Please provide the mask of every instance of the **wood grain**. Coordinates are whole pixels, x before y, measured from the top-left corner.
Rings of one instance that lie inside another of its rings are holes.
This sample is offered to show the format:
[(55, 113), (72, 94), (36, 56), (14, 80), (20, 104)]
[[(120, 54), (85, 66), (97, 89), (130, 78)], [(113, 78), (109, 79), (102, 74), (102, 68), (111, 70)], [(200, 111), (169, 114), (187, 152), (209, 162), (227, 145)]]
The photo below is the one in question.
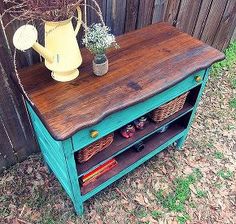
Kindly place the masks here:
[(203, 32), (204, 28), (206, 24), (207, 19), (211, 8), (212, 2), (212, 0), (204, 0), (202, 3), (201, 7), (198, 13), (199, 14), (198, 17), (197, 24), (196, 22), (195, 28), (193, 34), (194, 37), (200, 39), (201, 36)]
[(155, 0), (141, 0), (140, 2), (139, 9), (138, 20), (137, 24), (137, 28), (142, 28), (146, 26), (151, 24), (152, 22), (153, 12)]
[(13, 146), (11, 141), (8, 137), (8, 133), (1, 117), (1, 114), (0, 116), (0, 134), (1, 138), (0, 143), (0, 150), (1, 148), (0, 155), (0, 172), (9, 167), (13, 164), (17, 162), (17, 158), (14, 151), (12, 146)]
[(168, 22), (173, 25), (176, 25), (179, 11), (180, 7), (181, 0), (167, 0), (168, 2), (166, 4), (165, 12), (164, 17), (164, 21)]
[(119, 35), (124, 33), (125, 25), (126, 6), (126, 0), (122, 0), (122, 4), (120, 0), (107, 0), (107, 7), (106, 22), (109, 27), (111, 27), (112, 31), (115, 35)]
[[(87, 21), (89, 26), (90, 25), (93, 23), (101, 23), (99, 16), (97, 14), (94, 9), (93, 9), (89, 7), (87, 7), (87, 18), (88, 16)], [(106, 0), (97, 0), (97, 2), (100, 7), (103, 14), (104, 20), (106, 19)], [(92, 0), (87, 0), (87, 4), (93, 6), (91, 7), (95, 7), (95, 5)]]
[(135, 30), (136, 28), (137, 21), (138, 17), (139, 7), (139, 0), (127, 0), (127, 5), (125, 25), (125, 32), (129, 32)]
[(164, 14), (167, 1), (163, 0), (155, 0), (154, 8), (153, 13), (152, 23), (163, 22), (164, 20)]
[(221, 19), (223, 15), (228, 1), (226, 0), (214, 0), (212, 3), (211, 8), (209, 14), (207, 18), (206, 25), (205, 23), (204, 29), (201, 36), (201, 40), (210, 45), (212, 45), (214, 40), (214, 38), (218, 31), (218, 28), (221, 22)]
[(230, 38), (233, 34), (234, 30), (236, 26), (236, 1), (231, 1), (233, 0), (229, 1), (224, 12), (221, 22), (217, 30), (217, 31), (216, 35), (214, 39), (213, 46), (217, 48), (218, 49), (223, 49), (228, 46), (229, 42), (230, 42)]
[(235, 26), (233, 33), (232, 38), (231, 36), (231, 41), (235, 41), (236, 39), (236, 28)]
[(12, 79), (14, 79), (15, 75), (14, 68), (9, 45), (4, 32), (0, 24), (0, 38), (1, 42), (0, 47), (0, 109), (0, 152), (3, 156), (1, 160), (0, 167), (0, 173), (3, 167), (7, 168), (8, 167), (16, 162), (19, 162), (25, 159), (33, 152), (38, 151), (34, 137), (33, 130), (30, 124), (29, 120), (22, 96), (17, 88), (14, 84)]
[(193, 32), (198, 18), (198, 12), (200, 11), (201, 3), (202, 5), (202, 0), (194, 0), (196, 1), (188, 0), (182, 0), (181, 3), (177, 22), (176, 27), (185, 32), (191, 35), (192, 35)]
[[(9, 14), (5, 14), (3, 18), (3, 21), (5, 26), (7, 25), (6, 32), (9, 42), (9, 44), (12, 50), (14, 49), (13, 43), (12, 39), (13, 39), (14, 32), (16, 31), (18, 27), (25, 24), (25, 22), (23, 21), (18, 21), (16, 20), (9, 25), (6, 24), (8, 24), (12, 19)], [(27, 50), (24, 55), (20, 54), (22, 55), (17, 54), (16, 56), (18, 64), (18, 66), (23, 67), (31, 65), (34, 63), (39, 63), (39, 55), (31, 49)], [(0, 14), (11, 5), (8, 5), (10, 4), (4, 3), (4, 1), (0, 1)], [(41, 40), (40, 36), (43, 34), (39, 32), (39, 40), (40, 38)], [(2, 58), (1, 59), (2, 61)]]
[(20, 76), (26, 91), (34, 103), (34, 108), (55, 139), (62, 140), (71, 136), (80, 129), (94, 125), (110, 114), (128, 107), (142, 101), (163, 91), (186, 78), (193, 72), (209, 67), (211, 64), (224, 58), (223, 53), (199, 41), (171, 26), (165, 23), (161, 23), (152, 25), (143, 29), (129, 33), (118, 38), (118, 41), (121, 47), (119, 50), (111, 50), (108, 54), (110, 65), (109, 73), (103, 77), (97, 77), (92, 74), (92, 70), (91, 63), (92, 57), (86, 50), (82, 50), (84, 61), (80, 69), (80, 75), (78, 79), (74, 81), (66, 83), (60, 83), (53, 80), (44, 65), (37, 65), (21, 71)]

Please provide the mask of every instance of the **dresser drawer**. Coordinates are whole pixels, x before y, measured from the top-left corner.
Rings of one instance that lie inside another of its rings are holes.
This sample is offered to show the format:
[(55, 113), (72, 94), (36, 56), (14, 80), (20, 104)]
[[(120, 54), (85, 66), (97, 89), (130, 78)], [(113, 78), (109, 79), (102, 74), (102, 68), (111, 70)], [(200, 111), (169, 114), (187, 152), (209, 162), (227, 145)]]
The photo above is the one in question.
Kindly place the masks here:
[(167, 90), (152, 97), (143, 102), (137, 104), (115, 113), (107, 117), (97, 124), (91, 127), (83, 129), (72, 136), (73, 146), (75, 151), (77, 151), (99, 139), (118, 129), (141, 116), (151, 111), (165, 103), (171, 100), (197, 86), (201, 84), (204, 78), (205, 70), (196, 73), (190, 76)]

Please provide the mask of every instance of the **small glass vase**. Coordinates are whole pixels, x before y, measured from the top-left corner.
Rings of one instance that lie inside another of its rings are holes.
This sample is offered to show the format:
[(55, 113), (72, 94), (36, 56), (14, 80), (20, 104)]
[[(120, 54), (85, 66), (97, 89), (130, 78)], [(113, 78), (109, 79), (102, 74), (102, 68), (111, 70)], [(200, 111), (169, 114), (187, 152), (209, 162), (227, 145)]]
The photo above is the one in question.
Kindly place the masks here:
[(101, 76), (105, 75), (108, 71), (109, 66), (108, 65), (108, 60), (105, 54), (97, 54), (94, 56), (93, 65), (93, 70), (94, 74), (98, 76)]

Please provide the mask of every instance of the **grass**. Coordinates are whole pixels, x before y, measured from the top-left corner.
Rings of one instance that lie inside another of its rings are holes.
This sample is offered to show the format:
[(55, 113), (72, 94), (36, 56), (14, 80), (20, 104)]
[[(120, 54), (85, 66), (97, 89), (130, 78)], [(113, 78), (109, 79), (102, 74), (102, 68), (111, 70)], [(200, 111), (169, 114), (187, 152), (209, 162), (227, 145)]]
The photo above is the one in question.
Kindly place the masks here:
[(236, 126), (232, 125), (228, 125), (227, 129), (230, 131), (235, 129), (236, 127)]
[(235, 89), (236, 89), (236, 78), (232, 76), (230, 78), (230, 83), (232, 88)]
[(165, 208), (166, 208), (170, 211), (177, 212), (185, 212), (185, 205), (186, 203), (189, 199), (191, 195), (190, 185), (194, 184), (198, 180), (202, 178), (202, 173), (197, 169), (191, 174), (184, 178), (177, 178), (175, 181), (175, 189), (171, 192), (169, 194), (165, 195), (163, 190), (159, 190), (156, 194), (157, 199), (160, 204)]
[[(190, 186), (198, 182), (203, 176), (200, 170), (198, 169), (194, 169), (192, 174), (189, 175), (185, 177), (181, 177), (177, 178), (176, 179), (174, 183), (175, 187), (171, 192), (166, 195), (165, 194), (163, 190), (159, 190), (156, 194), (157, 200), (164, 208), (168, 209), (169, 212), (174, 212), (181, 213), (181, 215), (177, 217), (178, 222), (179, 224), (183, 224), (190, 220), (190, 216), (186, 213), (186, 205), (189, 200), (191, 196), (191, 191)], [(199, 198), (207, 197), (207, 192), (202, 190), (197, 190), (196, 196)], [(196, 206), (191, 202), (188, 203), (191, 208), (191, 204), (194, 208)]]
[(221, 183), (214, 183), (214, 185), (212, 185), (218, 189), (222, 189), (224, 185)]
[(211, 142), (209, 142), (205, 145), (209, 148), (213, 148), (214, 146), (215, 145)]
[(190, 202), (189, 205), (191, 208), (196, 208), (197, 207), (195, 203), (194, 202)]
[[(236, 41), (233, 41), (225, 51), (224, 54), (225, 52), (226, 59), (213, 65), (212, 70), (212, 75), (214, 76), (218, 76), (223, 70), (227, 70), (231, 69), (236, 61)], [(235, 78), (232, 78), (232, 85), (235, 86), (236, 82)]]
[(233, 172), (225, 169), (222, 169), (218, 171), (217, 174), (218, 176), (226, 180), (231, 179), (232, 179), (232, 178), (234, 174)]
[[(236, 63), (236, 40), (229, 45), (229, 47), (224, 51), (226, 59), (213, 65), (212, 69), (212, 73), (213, 77), (218, 77), (220, 73), (221, 74), (223, 70), (230, 70), (234, 68), (234, 64)], [(236, 77), (233, 71), (229, 78), (230, 86), (231, 84), (232, 89), (236, 89)], [(236, 109), (236, 98), (234, 98), (229, 101), (229, 105), (232, 109)]]
[(56, 220), (55, 221), (53, 217), (50, 217), (50, 214), (48, 217), (44, 217), (40, 222), (42, 223), (40, 224), (57, 224), (58, 222)]
[(138, 212), (137, 215), (139, 218), (143, 218), (147, 217), (148, 213), (144, 210), (142, 210)]
[(187, 214), (183, 214), (185, 215), (179, 216), (178, 215), (177, 219), (179, 223), (179, 224), (183, 224), (187, 222), (189, 219), (190, 221), (190, 216)]
[(151, 214), (154, 219), (158, 219), (158, 218), (162, 217), (163, 213), (159, 211), (152, 211)]
[(196, 168), (193, 170), (193, 173), (194, 177), (198, 180), (200, 180), (203, 176), (202, 171), (201, 173), (200, 169)]
[(197, 190), (196, 196), (199, 198), (206, 198), (207, 196), (207, 191), (199, 190)]
[(233, 98), (229, 103), (230, 107), (234, 109), (236, 109), (236, 98)]
[(215, 151), (214, 153), (214, 157), (217, 159), (221, 159), (220, 160), (224, 158), (224, 157), (223, 153), (219, 151)]

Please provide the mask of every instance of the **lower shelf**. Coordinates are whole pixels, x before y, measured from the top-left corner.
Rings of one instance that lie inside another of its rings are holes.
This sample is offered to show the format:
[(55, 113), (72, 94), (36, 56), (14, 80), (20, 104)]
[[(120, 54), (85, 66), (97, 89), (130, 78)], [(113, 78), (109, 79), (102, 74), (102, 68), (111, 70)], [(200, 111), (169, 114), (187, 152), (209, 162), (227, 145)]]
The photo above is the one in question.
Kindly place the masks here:
[(158, 148), (159, 147), (185, 130), (185, 127), (179, 124), (173, 124), (167, 131), (163, 133), (154, 134), (149, 137), (144, 141), (145, 143), (145, 148), (142, 152), (137, 152), (132, 148), (129, 149), (115, 157), (118, 163), (118, 165), (114, 168), (105, 174), (100, 177), (96, 180), (88, 185), (83, 187), (81, 187), (81, 194), (84, 195), (98, 187), (103, 183), (120, 173), (123, 170), (131, 166), (137, 162), (140, 161), (147, 155)]

